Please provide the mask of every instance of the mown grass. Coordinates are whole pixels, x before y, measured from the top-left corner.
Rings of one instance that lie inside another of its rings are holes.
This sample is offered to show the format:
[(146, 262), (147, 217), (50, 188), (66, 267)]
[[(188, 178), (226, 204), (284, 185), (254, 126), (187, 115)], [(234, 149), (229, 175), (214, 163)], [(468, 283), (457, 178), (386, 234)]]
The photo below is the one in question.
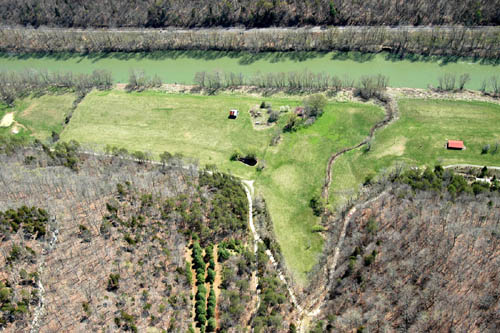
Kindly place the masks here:
[[(103, 147), (108, 144), (135, 150), (149, 151), (155, 156), (164, 151), (178, 153), (197, 158), (200, 164), (216, 164), (220, 170), (227, 171), (247, 179), (255, 179), (257, 191), (263, 194), (268, 203), (276, 234), (289, 268), (300, 283), (305, 283), (307, 273), (313, 267), (322, 248), (322, 238), (313, 231), (319, 220), (308, 206), (309, 201), (314, 194), (319, 194), (324, 180), (326, 163), (330, 154), (343, 147), (354, 144), (366, 136), (370, 127), (383, 116), (383, 111), (375, 106), (356, 103), (329, 103), (324, 114), (314, 125), (296, 132), (284, 134), (278, 146), (269, 147), (270, 140), (276, 128), (254, 131), (248, 110), (263, 100), (256, 97), (228, 94), (209, 96), (172, 94), (150, 91), (138, 93), (130, 93), (114, 90), (110, 92), (92, 92), (79, 105), (69, 125), (63, 132), (61, 138), (65, 140), (75, 139), (83, 143), (91, 143)], [(266, 167), (260, 172), (239, 162), (230, 162), (230, 155), (237, 149), (244, 153), (255, 152), (261, 164), (264, 160)], [(265, 99), (276, 109), (283, 105), (295, 106), (301, 104), (301, 97), (274, 97)], [(235, 120), (228, 119), (228, 110), (232, 108), (240, 109), (240, 116)], [(279, 122), (285, 121), (285, 114)]]
[(70, 93), (65, 94), (49, 95), (45, 95), (38, 97), (31, 96), (17, 100), (12, 107), (0, 106), (0, 120), (7, 112), (14, 112), (14, 124), (7, 128), (0, 128), (0, 134), (6, 134), (11, 133), (13, 127), (18, 123), (17, 127), (19, 131), (18, 136), (32, 137), (37, 139), (44, 140), (48, 139), (51, 135), (52, 131), (59, 133), (63, 130), (63, 123), (66, 116), (71, 110), (72, 104), (75, 99), (75, 95)]
[[(344, 203), (352, 191), (362, 184), (368, 174), (374, 175), (391, 168), (399, 163), (411, 166), (428, 166), (432, 167), (437, 164), (446, 165), (464, 163), (483, 165), (500, 165), (500, 150), (495, 154), (490, 153), (494, 150), (495, 143), (500, 143), (500, 105), (482, 102), (471, 102), (440, 100), (403, 99), (399, 101), (400, 118), (389, 126), (377, 132), (370, 151), (366, 152), (362, 148), (348, 153), (337, 160), (333, 168), (333, 181), (330, 196), (336, 204)], [(445, 145), (448, 139), (464, 140), (466, 149), (462, 151), (446, 150)], [(489, 154), (482, 154), (482, 147), (489, 143), (491, 147)]]

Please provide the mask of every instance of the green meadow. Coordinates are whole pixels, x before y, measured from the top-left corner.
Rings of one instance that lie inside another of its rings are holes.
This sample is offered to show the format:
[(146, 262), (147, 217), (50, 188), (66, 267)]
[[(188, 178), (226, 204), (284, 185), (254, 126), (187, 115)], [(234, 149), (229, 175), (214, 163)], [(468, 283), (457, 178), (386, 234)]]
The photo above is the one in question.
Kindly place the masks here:
[[(479, 165), (489, 165), (500, 166), (500, 146), (497, 152), (493, 153), (495, 144), (500, 144), (500, 105), (482, 102), (472, 102), (441, 100), (400, 99), (398, 103), (400, 112), (398, 120), (377, 132), (369, 151), (362, 148), (348, 153), (337, 160), (332, 170), (333, 174), (330, 197), (335, 204), (344, 203), (350, 194), (360, 186), (369, 175), (375, 175), (392, 168), (397, 164), (412, 166), (426, 166), (433, 167), (438, 164), (447, 165), (465, 163)], [(447, 150), (445, 146), (448, 139), (464, 140), (465, 150)], [(482, 148), (489, 143), (491, 148), (488, 153), (482, 154)]]

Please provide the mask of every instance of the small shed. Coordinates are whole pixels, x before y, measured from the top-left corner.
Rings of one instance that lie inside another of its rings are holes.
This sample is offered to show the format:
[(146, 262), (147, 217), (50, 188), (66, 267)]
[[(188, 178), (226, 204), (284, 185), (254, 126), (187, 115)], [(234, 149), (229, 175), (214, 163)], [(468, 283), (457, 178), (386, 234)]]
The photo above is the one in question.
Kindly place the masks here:
[(305, 112), (304, 108), (299, 106), (300, 107), (296, 107), (295, 110), (295, 114), (300, 117), (304, 117), (305, 113)]
[(447, 145), (447, 149), (459, 150), (463, 150), (465, 147), (463, 141), (457, 140), (448, 140)]
[(238, 110), (234, 109), (231, 109), (229, 112), (229, 118), (233, 119), (237, 118), (238, 114)]

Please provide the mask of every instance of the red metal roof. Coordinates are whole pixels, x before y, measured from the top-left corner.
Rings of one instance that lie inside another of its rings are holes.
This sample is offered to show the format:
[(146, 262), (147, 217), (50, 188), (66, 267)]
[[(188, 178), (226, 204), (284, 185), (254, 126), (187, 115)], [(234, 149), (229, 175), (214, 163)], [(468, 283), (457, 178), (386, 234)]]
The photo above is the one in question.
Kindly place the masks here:
[(464, 147), (463, 141), (457, 140), (448, 140), (447, 148), (463, 149)]

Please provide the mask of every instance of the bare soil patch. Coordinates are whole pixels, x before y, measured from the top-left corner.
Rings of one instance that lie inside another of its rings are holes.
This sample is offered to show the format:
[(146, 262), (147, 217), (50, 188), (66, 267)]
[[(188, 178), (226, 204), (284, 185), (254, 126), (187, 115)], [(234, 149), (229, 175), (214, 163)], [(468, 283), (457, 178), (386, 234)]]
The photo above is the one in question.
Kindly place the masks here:
[(0, 123), (0, 127), (7, 127), (11, 126), (14, 121), (14, 112), (10, 112), (6, 114), (5, 114), (2, 119)]

